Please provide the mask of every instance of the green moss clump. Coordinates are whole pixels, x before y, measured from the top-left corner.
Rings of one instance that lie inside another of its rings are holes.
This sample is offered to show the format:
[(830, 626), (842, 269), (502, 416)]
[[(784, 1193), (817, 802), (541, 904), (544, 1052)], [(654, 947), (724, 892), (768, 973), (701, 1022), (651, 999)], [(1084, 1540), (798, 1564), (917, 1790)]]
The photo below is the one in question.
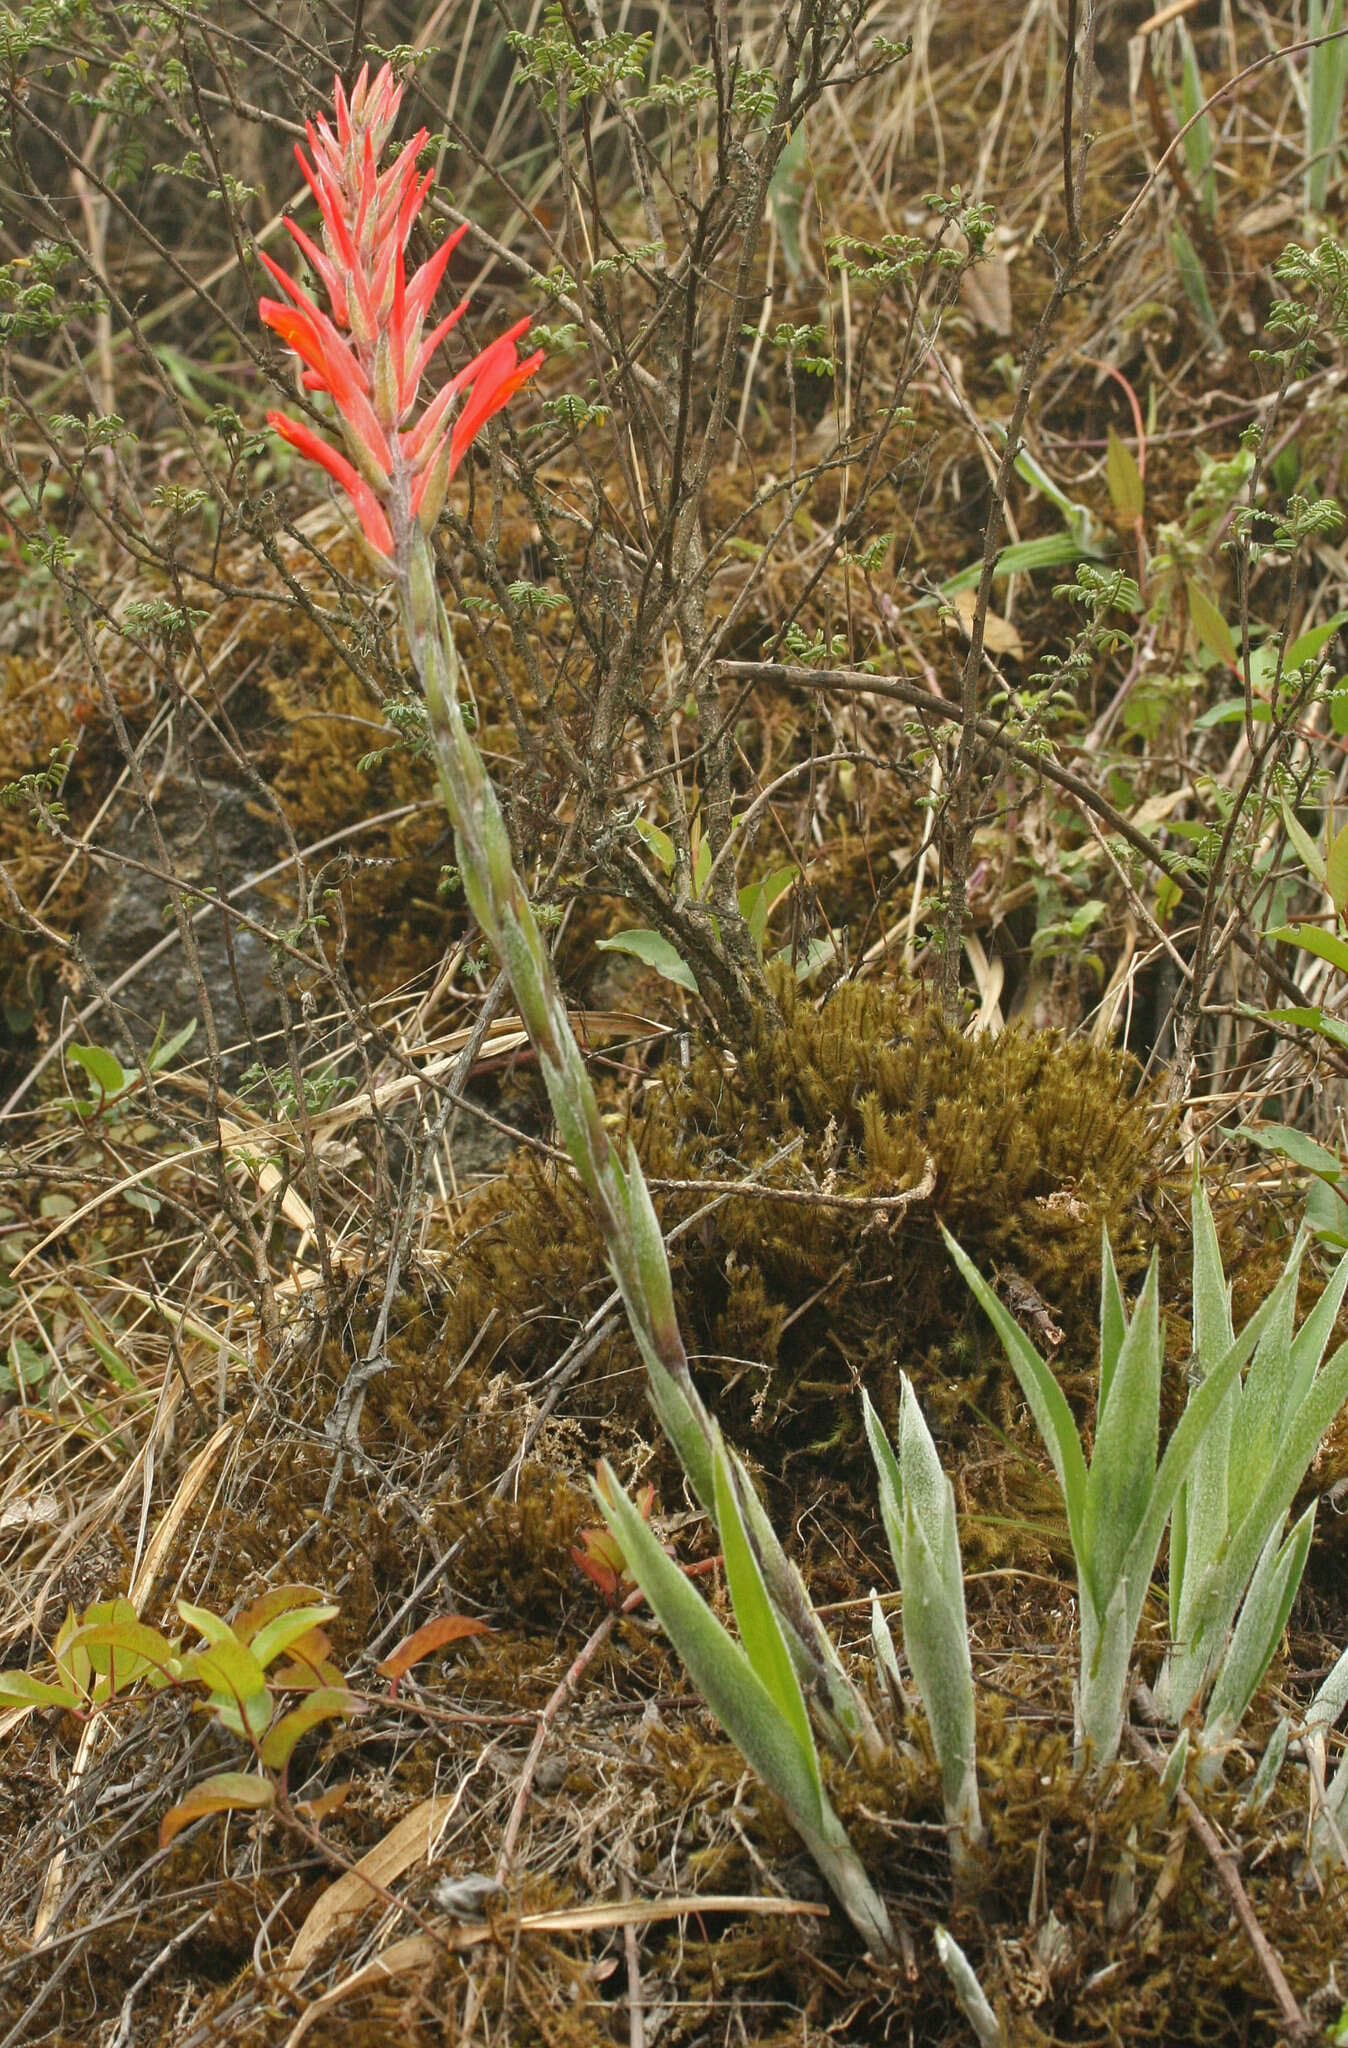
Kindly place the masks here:
[[(1101, 1224), (1108, 1227), (1124, 1277), (1140, 1272), (1151, 1233), (1139, 1199), (1155, 1175), (1164, 1122), (1136, 1091), (1134, 1070), (1123, 1056), (1041, 1034), (969, 1039), (948, 1027), (915, 989), (846, 984), (818, 1008), (785, 988), (781, 1028), (762, 1030), (734, 1061), (709, 1048), (684, 1072), (666, 1071), (629, 1124), (670, 1240), (676, 1292), (694, 1373), (731, 1439), (755, 1455), (792, 1504), (826, 1477), (831, 1491), (873, 1515), (873, 1492), (858, 1420), (862, 1385), (892, 1421), (901, 1369), (913, 1375), (937, 1432), (966, 1442), (975, 1408), (989, 1409), (1004, 1428), (1019, 1404), (1009, 1371), (945, 1251), (937, 1219), (1021, 1302), (1039, 1303), (1066, 1333), (1058, 1354), (1065, 1382), (1084, 1398), (1094, 1384)], [(412, 1388), (383, 1385), (375, 1398), (396, 1402), (432, 1440), (463, 1404), (448, 1375), (493, 1311), (500, 1336), (494, 1363), (537, 1385), (611, 1286), (590, 1210), (572, 1177), (523, 1156), (471, 1206), (463, 1229), (443, 1351), (415, 1365)], [(597, 1455), (623, 1430), (649, 1427), (642, 1374), (621, 1316), (587, 1362), (571, 1400)], [(754, 1194), (718, 1199), (699, 1186), (742, 1179), (805, 1195), (789, 1204)], [(903, 1209), (844, 1205), (824, 1198), (898, 1196), (919, 1186), (931, 1170), (933, 1193)], [(677, 1472), (666, 1454), (653, 1472), (667, 1499), (678, 1493)]]

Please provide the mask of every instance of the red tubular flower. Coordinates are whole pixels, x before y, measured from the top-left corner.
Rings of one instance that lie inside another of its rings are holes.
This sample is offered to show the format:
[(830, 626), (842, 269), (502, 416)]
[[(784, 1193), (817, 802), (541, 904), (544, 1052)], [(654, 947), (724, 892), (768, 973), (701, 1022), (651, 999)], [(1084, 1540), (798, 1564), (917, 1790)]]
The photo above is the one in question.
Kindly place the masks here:
[(272, 429), (310, 459), (318, 463), (345, 489), (357, 512), (367, 539), (378, 553), (392, 559), (394, 551), (393, 538), (388, 519), (375, 493), (351, 464), (308, 426), (276, 411), (268, 411), (267, 420)]
[(424, 334), (432, 299), (467, 225), (454, 229), (408, 281), (405, 272), (405, 246), (432, 184), (433, 173), (418, 174), (417, 159), (427, 134), (420, 129), (382, 173), (378, 166), (402, 100), (387, 64), (372, 82), (364, 66), (348, 97), (338, 79), (334, 92), (336, 130), (321, 116), (306, 128), (312, 162), (297, 148), (296, 157), (320, 212), (322, 247), (289, 219), (284, 223), (327, 296), (328, 314), (265, 253), (260, 258), (290, 303), (263, 298), (259, 315), (299, 357), (304, 387), (329, 394), (336, 406), (348, 453), (343, 456), (308, 427), (273, 412), (268, 420), (299, 452), (319, 463), (348, 494), (372, 548), (391, 558), (399, 521), (418, 520), (427, 531), (440, 510), (447, 484), (477, 433), (538, 370), (543, 351), (519, 361), (515, 344), (530, 324), (522, 319), (465, 365), (415, 418), (419, 388), (438, 347), (466, 310), (466, 299)]

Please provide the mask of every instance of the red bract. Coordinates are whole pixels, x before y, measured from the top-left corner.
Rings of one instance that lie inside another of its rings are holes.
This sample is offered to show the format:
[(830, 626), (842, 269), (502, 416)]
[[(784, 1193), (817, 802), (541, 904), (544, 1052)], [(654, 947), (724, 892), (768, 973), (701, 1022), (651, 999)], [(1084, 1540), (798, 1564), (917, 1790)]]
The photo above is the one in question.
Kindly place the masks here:
[(264, 253), (260, 258), (290, 303), (263, 297), (259, 315), (300, 358), (304, 388), (329, 394), (337, 409), (349, 460), (303, 424), (273, 412), (268, 420), (299, 452), (320, 463), (348, 494), (372, 548), (392, 559), (395, 531), (414, 519), (428, 532), (440, 510), (448, 483), (479, 430), (539, 368), (542, 351), (519, 361), (515, 344), (530, 323), (522, 319), (465, 365), (416, 417), (419, 387), (437, 348), (467, 308), (466, 299), (424, 334), (431, 302), (467, 223), (451, 233), (409, 281), (405, 268), (406, 244), (434, 177), (417, 173), (416, 159), (428, 136), (421, 128), (385, 171), (377, 167), (400, 106), (401, 92), (386, 64), (372, 83), (364, 66), (348, 100), (339, 79), (335, 83), (336, 131), (323, 116), (307, 128), (312, 164), (298, 147), (295, 154), (322, 216), (322, 247), (292, 221), (284, 223), (328, 296), (329, 313)]

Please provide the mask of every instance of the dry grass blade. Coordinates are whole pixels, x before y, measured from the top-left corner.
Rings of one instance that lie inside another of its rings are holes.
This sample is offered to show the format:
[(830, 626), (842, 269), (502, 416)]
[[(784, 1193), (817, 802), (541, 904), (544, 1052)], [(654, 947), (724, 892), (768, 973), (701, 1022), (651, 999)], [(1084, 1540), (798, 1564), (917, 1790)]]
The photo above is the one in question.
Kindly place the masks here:
[(382, 1899), (380, 1894), (408, 1869), (433, 1857), (438, 1841), (458, 1806), (458, 1796), (439, 1795), (422, 1802), (402, 1819), (352, 1869), (333, 1882), (314, 1903), (291, 1944), (282, 1971), (295, 1982), (305, 1973), (332, 1933)]
[(646, 1926), (710, 1914), (827, 1918), (827, 1909), (812, 1903), (786, 1898), (709, 1894), (654, 1901), (616, 1901), (573, 1910), (495, 1916), (489, 1924), (448, 1927), (437, 1938), (419, 1934), (390, 1944), (375, 1957), (313, 2002), (286, 2038), (285, 2048), (297, 2048), (308, 2030), (324, 2015), (362, 1991), (396, 1977), (432, 1967), (447, 1951), (460, 1952), (518, 1934), (554, 1935)]

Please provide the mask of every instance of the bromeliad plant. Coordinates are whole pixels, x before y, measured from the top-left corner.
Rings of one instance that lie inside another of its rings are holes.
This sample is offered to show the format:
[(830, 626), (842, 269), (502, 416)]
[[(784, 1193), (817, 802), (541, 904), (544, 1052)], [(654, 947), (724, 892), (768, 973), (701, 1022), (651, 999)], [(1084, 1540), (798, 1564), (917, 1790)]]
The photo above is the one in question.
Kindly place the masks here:
[[(304, 387), (333, 400), (346, 453), (301, 422), (273, 412), (269, 422), (298, 451), (320, 464), (347, 495), (378, 565), (394, 581), (404, 635), (424, 692), (439, 784), (455, 833), (457, 858), (469, 907), (505, 971), (537, 1056), (559, 1132), (590, 1199), (646, 1370), (652, 1403), (704, 1507), (720, 1521), (732, 1501), (751, 1533), (751, 1559), (788, 1664), (811, 1696), (823, 1736), (841, 1757), (860, 1751), (877, 1761), (885, 1746), (864, 1697), (852, 1683), (740, 1467), (729, 1462), (688, 1372), (662, 1232), (634, 1148), (621, 1160), (612, 1145), (529, 898), (514, 865), (506, 820), (459, 703), (459, 664), (450, 622), (438, 589), (430, 535), (452, 477), (476, 435), (540, 366), (541, 351), (519, 361), (516, 345), (528, 322), (518, 322), (467, 364), (419, 412), (418, 391), (436, 349), (463, 312), (459, 306), (425, 336), (425, 322), (457, 232), (407, 281), (406, 241), (431, 184), (415, 170), (424, 130), (382, 172), (379, 167), (402, 97), (387, 65), (372, 82), (363, 69), (349, 97), (335, 84), (336, 128), (322, 118), (307, 131), (314, 162), (299, 161), (322, 217), (322, 248), (291, 222), (290, 232), (326, 291), (329, 313), (265, 257), (289, 304), (263, 299), (260, 314), (301, 359)], [(814, 1806), (811, 1844), (853, 1921), (877, 1952), (892, 1953), (895, 1938), (884, 1908), (825, 1802)], [(687, 1581), (659, 1552), (681, 1587)]]
[(1103, 1244), (1098, 1412), (1090, 1466), (1053, 1371), (958, 1246), (948, 1239), (952, 1255), (999, 1334), (1051, 1457), (1066, 1509), (1078, 1576), (1081, 1644), (1075, 1720), (1079, 1759), (1101, 1769), (1114, 1759), (1121, 1739), (1136, 1634), (1168, 1521), (1171, 1527), (1169, 1607), (1173, 1640), (1160, 1679), (1160, 1705), (1177, 1721), (1211, 1690), (1201, 1741), (1214, 1759), (1243, 1716), (1277, 1646), (1305, 1564), (1315, 1513), (1310, 1509), (1283, 1541), (1289, 1505), (1329, 1425), (1348, 1397), (1348, 1343), (1320, 1365), (1348, 1282), (1348, 1258), (1341, 1262), (1313, 1313), (1295, 1330), (1296, 1292), (1307, 1239), (1299, 1234), (1276, 1286), (1236, 1337), (1209, 1202), (1196, 1181), (1193, 1202), (1194, 1348), (1187, 1407), (1157, 1464), (1163, 1347), (1155, 1259), (1131, 1321), (1125, 1309), (1108, 1241)]
[[(1170, 1540), (1169, 1601), (1172, 1642), (1158, 1681), (1156, 1702), (1168, 1719), (1179, 1723), (1211, 1685), (1204, 1736), (1211, 1747), (1238, 1725), (1281, 1634), (1304, 1567), (1316, 1516), (1313, 1502), (1284, 1538), (1288, 1507), (1331, 1422), (1348, 1396), (1348, 1345), (1322, 1361), (1348, 1286), (1348, 1259), (1342, 1259), (1300, 1330), (1295, 1329), (1296, 1285), (1306, 1245), (1304, 1233), (1293, 1247), (1245, 1376), (1233, 1382), (1204, 1433), (1175, 1505)], [(1198, 1388), (1214, 1377), (1234, 1342), (1229, 1283), (1225, 1281), (1210, 1206), (1200, 1192), (1194, 1200), (1194, 1324), (1191, 1380)]]

